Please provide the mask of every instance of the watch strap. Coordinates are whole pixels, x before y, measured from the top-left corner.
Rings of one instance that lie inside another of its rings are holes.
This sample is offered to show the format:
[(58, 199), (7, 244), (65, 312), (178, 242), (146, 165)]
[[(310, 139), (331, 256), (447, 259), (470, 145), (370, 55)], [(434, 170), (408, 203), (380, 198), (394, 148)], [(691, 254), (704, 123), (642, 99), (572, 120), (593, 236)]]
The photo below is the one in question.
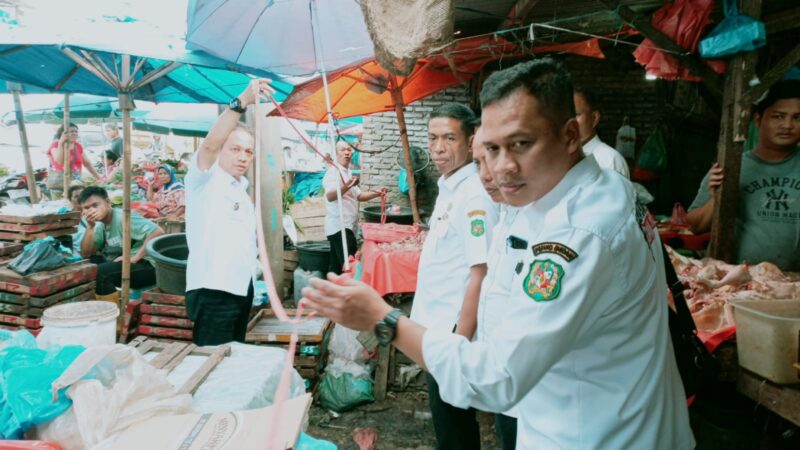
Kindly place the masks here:
[(246, 112), (246, 108), (242, 107), (241, 102), (238, 97), (234, 97), (229, 103), (228, 105), (231, 110), (238, 113), (242, 114)]
[(400, 318), (405, 315), (400, 309), (394, 308), (381, 320), (388, 325), (395, 329), (396, 329), (398, 323)]

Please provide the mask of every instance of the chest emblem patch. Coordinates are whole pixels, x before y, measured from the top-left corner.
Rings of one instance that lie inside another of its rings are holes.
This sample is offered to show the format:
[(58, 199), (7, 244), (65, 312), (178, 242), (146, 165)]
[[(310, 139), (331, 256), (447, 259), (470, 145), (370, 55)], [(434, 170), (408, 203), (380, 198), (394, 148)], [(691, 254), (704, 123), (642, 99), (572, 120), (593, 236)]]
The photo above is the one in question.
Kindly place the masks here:
[(485, 224), (483, 218), (476, 218), (471, 221), (470, 225), (471, 225), (470, 229), (473, 236), (478, 237), (485, 235)]
[(523, 281), (523, 290), (533, 300), (539, 302), (553, 301), (559, 296), (561, 287), (562, 280), (565, 274), (563, 268), (558, 264), (549, 259), (536, 259), (530, 265), (529, 271)]

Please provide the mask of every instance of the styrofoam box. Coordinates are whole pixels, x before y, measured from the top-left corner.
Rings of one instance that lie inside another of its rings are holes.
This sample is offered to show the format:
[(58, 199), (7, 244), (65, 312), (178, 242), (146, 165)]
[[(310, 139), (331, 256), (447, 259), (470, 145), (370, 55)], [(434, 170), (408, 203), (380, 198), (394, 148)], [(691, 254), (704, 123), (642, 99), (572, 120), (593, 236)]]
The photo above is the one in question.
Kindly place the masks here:
[(734, 302), (739, 365), (777, 384), (791, 384), (800, 383), (800, 375), (793, 365), (798, 362), (800, 342), (800, 299), (793, 300), (743, 300)]

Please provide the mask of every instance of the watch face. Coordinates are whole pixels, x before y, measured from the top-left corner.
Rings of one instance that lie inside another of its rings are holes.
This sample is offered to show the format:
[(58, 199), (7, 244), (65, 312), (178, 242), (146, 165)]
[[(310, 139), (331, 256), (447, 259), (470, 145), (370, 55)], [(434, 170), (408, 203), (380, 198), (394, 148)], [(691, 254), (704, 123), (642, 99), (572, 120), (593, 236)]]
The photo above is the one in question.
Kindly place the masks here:
[(384, 346), (390, 344), (394, 337), (394, 330), (388, 325), (382, 322), (376, 324), (374, 332), (380, 344)]

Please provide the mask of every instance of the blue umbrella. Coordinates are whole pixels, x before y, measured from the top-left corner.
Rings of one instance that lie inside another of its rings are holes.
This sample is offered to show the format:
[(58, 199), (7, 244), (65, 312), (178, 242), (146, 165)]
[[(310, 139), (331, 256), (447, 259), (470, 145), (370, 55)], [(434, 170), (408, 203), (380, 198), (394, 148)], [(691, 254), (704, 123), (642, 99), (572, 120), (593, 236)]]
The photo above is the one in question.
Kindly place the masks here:
[[(140, 117), (134, 118), (133, 125), (135, 129), (162, 134), (172, 134), (189, 137), (199, 137), (204, 138), (208, 133), (218, 117), (218, 113), (214, 107), (208, 108), (209, 105), (194, 105), (190, 109), (185, 105), (176, 105), (162, 104)], [(183, 106), (178, 109), (174, 106)]]
[[(315, 29), (312, 23), (310, 4), (313, 0), (278, 1), (274, 0), (189, 0), (187, 39), (190, 48), (204, 51), (226, 60), (246, 66), (260, 68), (287, 75), (307, 75), (318, 71), (322, 59), (327, 70), (334, 70), (373, 56), (373, 46), (357, 0), (331, 0), (319, 1), (316, 6), (319, 13), (319, 27)], [(315, 32), (324, 44), (321, 58), (312, 41)]]

